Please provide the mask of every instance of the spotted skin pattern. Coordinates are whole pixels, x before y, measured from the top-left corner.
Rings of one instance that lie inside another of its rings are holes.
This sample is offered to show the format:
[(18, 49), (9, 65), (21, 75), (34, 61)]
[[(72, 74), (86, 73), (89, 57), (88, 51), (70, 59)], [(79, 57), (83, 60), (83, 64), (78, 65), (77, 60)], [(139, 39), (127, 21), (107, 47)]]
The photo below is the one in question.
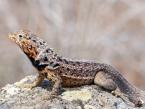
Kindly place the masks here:
[(30, 88), (32, 88), (37, 86), (46, 78), (54, 83), (52, 90), (52, 95), (57, 95), (61, 87), (76, 87), (80, 86), (85, 85), (95, 84), (106, 89), (111, 92), (117, 96), (119, 96), (123, 99), (128, 99), (137, 106), (142, 106), (144, 103), (145, 99), (145, 95), (138, 89), (132, 85), (115, 69), (111, 66), (106, 64), (93, 62), (87, 62), (70, 60), (62, 57), (58, 55), (50, 48), (49, 48), (47, 43), (40, 38), (38, 37), (34, 34), (27, 30), (22, 30), (15, 33), (9, 35), (9, 38), (17, 44), (27, 56), (30, 60), (31, 61), (33, 66), (38, 70), (39, 74), (38, 78), (31, 84), (29, 84), (23, 85)]

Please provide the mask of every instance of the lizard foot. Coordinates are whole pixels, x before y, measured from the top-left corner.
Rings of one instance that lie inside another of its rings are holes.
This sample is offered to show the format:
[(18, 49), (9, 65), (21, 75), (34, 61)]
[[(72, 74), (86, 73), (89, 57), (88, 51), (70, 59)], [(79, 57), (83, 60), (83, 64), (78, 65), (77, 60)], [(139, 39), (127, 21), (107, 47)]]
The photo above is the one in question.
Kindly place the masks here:
[(123, 94), (119, 89), (117, 89), (111, 92), (114, 96), (123, 98), (127, 99), (127, 95)]
[(136, 107), (141, 107), (144, 103), (144, 101), (140, 99), (141, 100), (138, 100), (135, 104)]
[(43, 97), (43, 100), (51, 100), (55, 98), (61, 98), (57, 96), (59, 95), (58, 94), (54, 92), (50, 92), (50, 94), (46, 96)]
[[(127, 95), (123, 93), (118, 89), (115, 90), (111, 92), (114, 96), (119, 97), (129, 105), (131, 105), (132, 107), (133, 103), (135, 107), (140, 107), (144, 105), (145, 101), (145, 97), (144, 93), (138, 92), (140, 93), (135, 93), (132, 95)], [(128, 102), (129, 99), (130, 102)]]
[(114, 95), (116, 97), (120, 97), (123, 101), (127, 103), (128, 105), (133, 106), (133, 104), (132, 103), (127, 100), (129, 100), (127, 95), (123, 93), (118, 89), (115, 90), (111, 92), (113, 96)]
[(129, 95), (129, 100), (135, 104), (135, 107), (143, 107), (141, 106), (145, 105), (145, 93), (144, 95), (145, 92), (139, 89), (136, 89), (136, 92), (132, 94), (134, 95), (130, 96)]

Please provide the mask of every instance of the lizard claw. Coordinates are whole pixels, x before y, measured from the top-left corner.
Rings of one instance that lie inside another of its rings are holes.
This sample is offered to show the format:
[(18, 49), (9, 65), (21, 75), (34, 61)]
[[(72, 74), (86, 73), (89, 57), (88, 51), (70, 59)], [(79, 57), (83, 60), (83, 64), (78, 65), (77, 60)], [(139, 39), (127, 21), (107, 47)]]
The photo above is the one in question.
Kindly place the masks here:
[(129, 97), (130, 101), (132, 101), (134, 103), (135, 107), (142, 107), (145, 103), (145, 93), (144, 95), (145, 92), (141, 90), (137, 90), (137, 93), (135, 93), (135, 96), (131, 96)]
[(140, 95), (141, 96), (137, 98), (139, 99), (135, 102), (135, 106), (140, 107), (144, 105), (145, 103), (145, 97), (144, 92), (143, 94), (141, 90)]
[(135, 103), (136, 108), (137, 107), (141, 107), (144, 103), (144, 101), (140, 99), (140, 100), (137, 101), (137, 103)]
[(55, 98), (59, 98), (58, 97), (57, 93), (51, 92), (50, 93), (50, 94), (46, 96), (43, 97), (43, 100), (51, 100)]

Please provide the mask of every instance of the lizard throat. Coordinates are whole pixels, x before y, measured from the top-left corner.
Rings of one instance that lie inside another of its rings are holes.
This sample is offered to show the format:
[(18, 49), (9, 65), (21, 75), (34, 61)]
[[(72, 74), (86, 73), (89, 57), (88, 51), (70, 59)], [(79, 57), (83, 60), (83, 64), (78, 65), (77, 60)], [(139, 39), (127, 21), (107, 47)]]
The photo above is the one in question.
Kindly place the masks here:
[(37, 48), (32, 46), (33, 45), (30, 45), (27, 43), (24, 44), (23, 43), (21, 48), (30, 60), (33, 60), (31, 59), (35, 60), (36, 56), (37, 58), (38, 52)]
[(38, 53), (36, 49), (32, 47), (33, 48), (23, 48), (23, 50), (28, 57), (28, 58), (36, 60), (34, 59), (37, 57)]

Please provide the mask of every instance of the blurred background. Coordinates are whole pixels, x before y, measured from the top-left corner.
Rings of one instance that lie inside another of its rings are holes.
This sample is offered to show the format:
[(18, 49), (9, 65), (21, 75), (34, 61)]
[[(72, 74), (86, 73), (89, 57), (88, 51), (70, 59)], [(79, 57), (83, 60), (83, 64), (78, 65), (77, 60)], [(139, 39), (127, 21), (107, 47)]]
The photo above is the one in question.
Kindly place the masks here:
[(1, 87), (9, 83), (13, 83), (23, 78), (27, 75), (36, 74), (37, 71), (35, 70), (27, 58), (17, 45), (11, 42), (8, 38), (8, 33), (14, 32), (20, 29), (28, 29), (35, 33), (47, 41), (50, 47), (54, 49), (57, 53), (65, 57), (77, 60), (92, 60), (98, 62), (110, 64), (120, 71), (130, 82), (140, 88), (145, 90), (145, 28), (145, 0), (0, 0), (0, 87)]

